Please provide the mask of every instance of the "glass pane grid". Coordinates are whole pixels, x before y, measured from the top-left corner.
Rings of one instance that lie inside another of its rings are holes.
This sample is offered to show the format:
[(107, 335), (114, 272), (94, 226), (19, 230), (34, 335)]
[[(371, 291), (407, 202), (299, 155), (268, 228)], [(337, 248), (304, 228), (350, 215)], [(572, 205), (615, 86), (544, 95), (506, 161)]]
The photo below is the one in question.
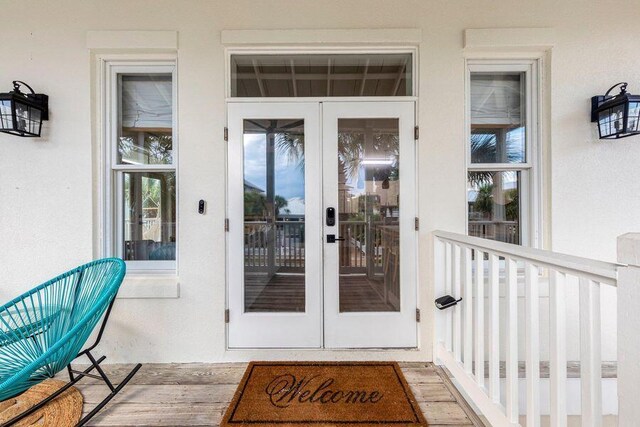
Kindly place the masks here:
[(636, 132), (640, 130), (640, 102), (631, 102), (629, 105), (628, 128), (628, 132)]
[(599, 127), (601, 132), (603, 136), (608, 135), (612, 135), (618, 133), (622, 131), (624, 127), (624, 106), (615, 106), (604, 111), (599, 114)]
[[(40, 122), (41, 113), (40, 110), (25, 104), (15, 101), (15, 108), (16, 120), (15, 125), (17, 130), (21, 132), (37, 135), (40, 133), (41, 120)], [(12, 119), (10, 113), (10, 107), (6, 109), (8, 114), (3, 114), (9, 122), (7, 127), (12, 128), (11, 123)]]
[(13, 129), (13, 121), (11, 107), (11, 101), (7, 100), (2, 100), (4, 101), (0, 101), (0, 128), (5, 129)]

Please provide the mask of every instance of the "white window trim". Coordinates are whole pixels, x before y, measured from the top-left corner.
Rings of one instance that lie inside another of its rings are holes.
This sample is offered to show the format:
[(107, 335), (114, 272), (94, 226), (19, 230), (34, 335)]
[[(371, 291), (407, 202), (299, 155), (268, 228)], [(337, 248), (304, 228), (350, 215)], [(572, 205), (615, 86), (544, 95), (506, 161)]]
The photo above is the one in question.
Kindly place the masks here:
[[(520, 224), (521, 245), (539, 248), (543, 248), (542, 217), (543, 208), (541, 195), (542, 185), (541, 177), (542, 151), (540, 121), (540, 111), (542, 100), (541, 91), (542, 59), (467, 59), (465, 70), (465, 183), (469, 171), (495, 170), (504, 171), (522, 171), (521, 175)], [(525, 163), (501, 164), (485, 164), (471, 163), (471, 153), (469, 145), (471, 129), (470, 94), (471, 72), (521, 72), (525, 73), (526, 117), (526, 130)], [(465, 233), (468, 234), (468, 211), (465, 223)], [(467, 210), (467, 191), (465, 187), (465, 207)]]
[[(122, 190), (120, 180), (115, 179), (114, 171), (120, 174), (124, 171), (174, 171), (178, 180), (178, 157), (179, 153), (177, 113), (177, 59), (175, 54), (134, 55), (130, 54), (122, 55), (96, 55), (98, 69), (96, 90), (99, 98), (98, 107), (97, 127), (99, 143), (99, 163), (100, 175), (98, 179), (100, 196), (98, 203), (99, 242), (97, 248), (101, 256), (113, 256), (122, 257), (122, 205), (117, 196)], [(116, 147), (113, 141), (117, 133), (118, 119), (118, 94), (117, 75), (122, 73), (172, 73), (173, 90), (173, 141), (174, 147), (172, 155), (173, 161), (171, 165), (148, 165), (143, 167), (128, 165), (118, 165), (113, 161), (116, 157)], [(126, 261), (129, 272), (145, 274), (164, 274), (177, 275), (178, 259), (174, 261)], [(179, 207), (179, 186), (176, 186), (176, 217), (180, 218)], [(179, 252), (179, 226), (176, 226), (176, 259)]]

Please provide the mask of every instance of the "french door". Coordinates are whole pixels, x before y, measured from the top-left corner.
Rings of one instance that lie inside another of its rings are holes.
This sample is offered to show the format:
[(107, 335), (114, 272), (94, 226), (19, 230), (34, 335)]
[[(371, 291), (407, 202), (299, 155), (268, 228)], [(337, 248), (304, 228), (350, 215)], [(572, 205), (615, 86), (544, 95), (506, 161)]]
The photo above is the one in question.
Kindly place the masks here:
[(413, 134), (414, 122), (414, 103), (394, 102), (229, 103), (228, 191), (229, 241), (228, 297), (229, 317), (228, 342), (230, 348), (386, 348), (417, 347), (416, 306), (415, 166)]

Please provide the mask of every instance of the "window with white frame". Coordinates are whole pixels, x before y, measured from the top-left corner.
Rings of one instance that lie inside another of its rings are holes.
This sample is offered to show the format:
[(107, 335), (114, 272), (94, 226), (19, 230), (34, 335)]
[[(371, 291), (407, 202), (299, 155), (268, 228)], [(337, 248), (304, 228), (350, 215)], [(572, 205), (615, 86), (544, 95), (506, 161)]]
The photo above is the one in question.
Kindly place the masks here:
[(537, 112), (538, 105), (537, 92), (537, 61), (469, 61), (467, 69), (467, 121), (468, 125), (467, 158), (467, 193), (468, 235), (523, 245), (537, 246), (539, 200), (537, 189), (539, 155), (538, 151)]
[(108, 67), (108, 79), (105, 110), (108, 117), (105, 135), (106, 183), (106, 232), (105, 245), (107, 254), (123, 258), (132, 270), (176, 270), (177, 220), (177, 183), (176, 166), (177, 142), (175, 132), (175, 63), (157, 64), (114, 64)]

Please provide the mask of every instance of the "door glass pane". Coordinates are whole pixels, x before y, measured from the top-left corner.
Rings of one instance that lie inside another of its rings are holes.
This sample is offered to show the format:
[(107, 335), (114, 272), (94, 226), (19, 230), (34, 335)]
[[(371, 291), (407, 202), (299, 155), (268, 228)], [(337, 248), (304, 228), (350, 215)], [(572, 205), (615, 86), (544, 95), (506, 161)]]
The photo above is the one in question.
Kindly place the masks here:
[(173, 160), (172, 128), (173, 130), (172, 79), (171, 74), (134, 74), (130, 75), (121, 75), (119, 80), (120, 90), (120, 100), (119, 110), (120, 120), (117, 157), (118, 164), (131, 164), (135, 165), (154, 164), (171, 164)]
[(479, 171), (468, 173), (468, 227), (470, 236), (492, 239), (514, 244), (520, 244), (520, 204), (521, 172), (515, 171)]
[(391, 53), (387, 54), (333, 54), (251, 55), (231, 55), (231, 97), (288, 97), (383, 96), (413, 96), (412, 71), (412, 55), (408, 53)]
[(399, 119), (373, 119), (338, 119), (338, 148), (339, 234), (344, 240), (339, 242), (339, 284), (340, 312), (387, 311), (400, 311), (399, 204)]
[(123, 176), (124, 240), (124, 246), (123, 251), (125, 260), (145, 261), (150, 260), (176, 260), (176, 223), (175, 172), (123, 172)]
[(480, 73), (476, 72), (471, 74), (470, 91), (471, 125), (471, 133), (470, 150), (472, 163), (525, 163), (525, 140), (526, 112), (525, 93), (524, 89), (525, 73)]
[(244, 153), (244, 260), (245, 312), (305, 312), (305, 238), (304, 119), (246, 119), (244, 123), (243, 135)]

